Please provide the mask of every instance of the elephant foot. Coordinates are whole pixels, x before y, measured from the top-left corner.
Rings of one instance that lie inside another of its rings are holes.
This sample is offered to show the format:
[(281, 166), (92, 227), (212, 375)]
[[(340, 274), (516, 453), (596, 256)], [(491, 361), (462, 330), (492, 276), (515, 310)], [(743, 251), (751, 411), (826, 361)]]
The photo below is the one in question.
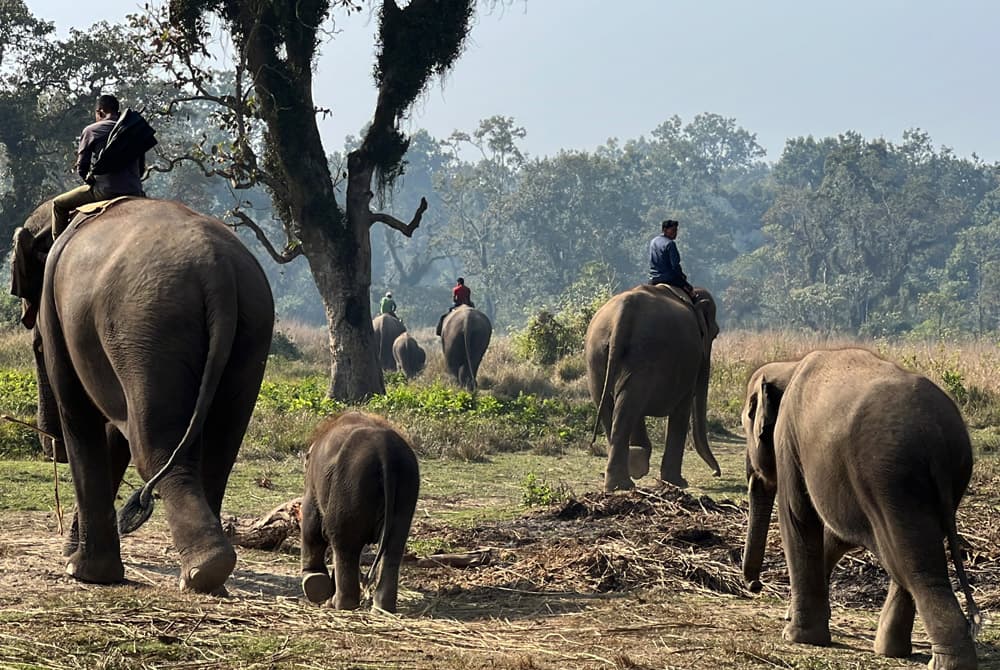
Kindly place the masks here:
[(605, 487), (605, 492), (609, 493), (620, 490), (628, 490), (633, 489), (635, 485), (631, 478), (627, 476), (620, 476), (616, 477), (606, 472)]
[(334, 596), (334, 608), (340, 610), (356, 610), (360, 605), (360, 598), (356, 596), (348, 596), (338, 592)]
[(85, 557), (82, 552), (78, 550), (70, 556), (65, 569), (67, 574), (80, 581), (99, 584), (114, 584), (124, 581), (124, 566), (119, 555), (96, 558)]
[(327, 573), (323, 572), (311, 572), (303, 575), (301, 582), (303, 593), (310, 602), (320, 604), (327, 601), (333, 596), (334, 590), (333, 581)]
[(808, 628), (801, 627), (794, 623), (790, 623), (784, 627), (783, 635), (783, 639), (792, 642), (817, 646), (830, 646), (831, 640), (828, 624), (818, 625)]
[(629, 474), (632, 480), (636, 480), (640, 479), (649, 473), (650, 452), (642, 447), (629, 446)]
[(974, 644), (970, 638), (956, 646), (932, 645), (932, 657), (927, 667), (933, 670), (974, 670), (978, 667)]
[(63, 545), (63, 556), (68, 558), (77, 552), (79, 548), (79, 535), (78, 522), (75, 514), (67, 538)]
[(184, 557), (182, 563), (180, 585), (181, 590), (189, 590), (209, 594), (215, 594), (222, 588), (235, 567), (236, 561), (236, 553), (229, 544), (210, 552), (205, 552), (194, 557), (190, 555)]
[(889, 639), (877, 633), (874, 645), (874, 650), (876, 654), (891, 658), (904, 658), (912, 655), (912, 645), (910, 639)]

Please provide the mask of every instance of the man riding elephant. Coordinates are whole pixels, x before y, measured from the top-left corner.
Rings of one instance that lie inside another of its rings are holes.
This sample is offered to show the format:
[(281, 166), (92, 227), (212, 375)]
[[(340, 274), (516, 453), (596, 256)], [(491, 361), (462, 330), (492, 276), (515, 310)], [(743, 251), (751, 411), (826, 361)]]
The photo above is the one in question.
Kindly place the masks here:
[(156, 144), (152, 129), (138, 114), (127, 109), (125, 118), (121, 118), (119, 101), (112, 95), (99, 95), (95, 111), (95, 122), (83, 128), (78, 148), (75, 170), (85, 184), (55, 197), (51, 202), (51, 220), (52, 236), (57, 237), (68, 226), (71, 212), (83, 205), (120, 196), (144, 196), (141, 180), (145, 167), (145, 152)]

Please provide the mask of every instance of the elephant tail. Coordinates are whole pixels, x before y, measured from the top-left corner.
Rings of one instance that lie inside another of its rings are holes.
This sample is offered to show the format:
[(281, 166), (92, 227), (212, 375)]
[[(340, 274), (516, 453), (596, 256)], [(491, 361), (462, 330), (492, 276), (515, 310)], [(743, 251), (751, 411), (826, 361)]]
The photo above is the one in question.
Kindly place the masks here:
[(381, 534), (378, 546), (365, 580), (366, 584), (370, 587), (377, 572), (379, 566), (382, 561), (390, 531), (390, 524), (395, 506), (396, 480), (397, 478), (387, 459), (383, 459), (382, 469), (383, 473), (383, 498), (384, 502), (383, 519)]
[[(118, 530), (122, 535), (134, 532), (151, 516), (153, 509), (153, 489), (171, 469), (190, 449), (200, 436), (223, 373), (228, 362), (237, 328), (237, 317), (235, 311), (215, 302), (211, 295), (205, 295), (205, 312), (208, 323), (208, 349), (195, 407), (185, 433), (165, 464), (145, 484), (131, 495), (118, 513)], [(234, 291), (238, 296), (238, 283), (231, 270), (229, 280), (234, 286)]]
[(464, 335), (466, 366), (470, 378), (471, 389), (474, 395), (478, 387), (475, 373), (472, 366), (470, 350), (470, 342), (471, 320), (466, 324), (466, 328), (464, 330)]
[(947, 536), (951, 556), (959, 582), (965, 596), (968, 613), (969, 630), (971, 636), (974, 640), (982, 628), (982, 616), (974, 600), (964, 567), (959, 546), (959, 542), (955, 522), (955, 517), (953, 513), (947, 523)]
[(597, 436), (601, 423), (601, 418), (602, 412), (608, 400), (609, 386), (610, 380), (614, 378), (613, 371), (615, 365), (618, 339), (618, 335), (623, 314), (620, 314), (611, 320), (611, 330), (608, 343), (608, 350), (605, 374), (601, 395), (597, 407), (595, 422), (592, 434), (591, 445), (596, 442)]

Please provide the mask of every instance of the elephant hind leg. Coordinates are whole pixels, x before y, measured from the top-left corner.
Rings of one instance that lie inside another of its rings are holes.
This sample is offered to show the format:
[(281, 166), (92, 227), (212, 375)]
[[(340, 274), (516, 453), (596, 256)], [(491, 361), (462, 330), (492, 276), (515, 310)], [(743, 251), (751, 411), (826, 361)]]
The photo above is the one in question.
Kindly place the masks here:
[(360, 576), (360, 556), (362, 547), (334, 545), (334, 570), (335, 584), (334, 605), (335, 609), (357, 609), (360, 604), (361, 595)]
[(887, 596), (880, 615), (874, 646), (874, 650), (878, 654), (889, 657), (908, 657), (912, 651), (912, 631), (916, 610), (913, 597), (893, 578), (890, 583)]
[[(879, 554), (892, 579), (910, 594), (921, 617), (932, 645), (932, 667), (938, 670), (971, 670), (977, 667), (975, 648), (968, 625), (951, 585), (941, 530), (933, 515), (915, 505), (908, 513), (924, 518), (916, 520), (909, 518), (892, 520), (876, 531)], [(892, 617), (885, 620), (886, 634), (883, 638), (883, 647), (888, 650), (899, 650), (903, 643), (889, 634), (901, 636), (904, 622), (909, 615), (907, 601), (899, 594), (895, 594), (895, 603), (885, 602)], [(880, 633), (884, 624), (880, 619)]]
[[(188, 460), (174, 466), (164, 477), (158, 486), (164, 505), (167, 522), (181, 561), (181, 575), (180, 584), (182, 589), (208, 593), (218, 593), (236, 566), (236, 552), (222, 530), (220, 521), (207, 502), (202, 481), (200, 463)], [(200, 448), (194, 448), (192, 457), (200, 461)]]

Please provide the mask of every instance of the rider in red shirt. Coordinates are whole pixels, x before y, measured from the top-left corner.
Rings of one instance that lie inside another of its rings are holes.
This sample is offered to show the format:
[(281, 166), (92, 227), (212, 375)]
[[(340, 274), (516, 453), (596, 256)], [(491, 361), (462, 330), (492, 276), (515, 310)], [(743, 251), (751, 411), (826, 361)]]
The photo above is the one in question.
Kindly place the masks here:
[(464, 283), (464, 278), (460, 277), (457, 280), (457, 284), (453, 289), (453, 300), (454, 306), (465, 305), (472, 306), (471, 295), (471, 291)]

